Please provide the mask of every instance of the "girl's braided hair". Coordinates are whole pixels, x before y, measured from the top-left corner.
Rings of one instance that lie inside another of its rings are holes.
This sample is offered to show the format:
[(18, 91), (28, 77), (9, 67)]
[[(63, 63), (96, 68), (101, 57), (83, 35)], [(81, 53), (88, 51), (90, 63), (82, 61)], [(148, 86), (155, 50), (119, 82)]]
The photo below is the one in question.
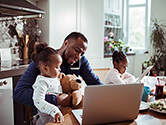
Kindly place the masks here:
[(113, 62), (117, 62), (119, 65), (119, 62), (124, 61), (126, 59), (126, 55), (123, 51), (119, 51), (115, 50), (112, 56), (113, 60)]

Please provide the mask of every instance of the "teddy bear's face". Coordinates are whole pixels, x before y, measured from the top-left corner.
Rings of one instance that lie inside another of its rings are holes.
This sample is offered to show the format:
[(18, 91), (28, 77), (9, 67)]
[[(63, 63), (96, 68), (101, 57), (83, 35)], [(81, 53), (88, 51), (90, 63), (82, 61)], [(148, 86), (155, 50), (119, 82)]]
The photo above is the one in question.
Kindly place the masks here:
[(79, 90), (81, 87), (81, 80), (74, 74), (72, 75), (62, 75), (60, 79), (60, 80), (62, 87), (64, 93), (69, 93), (73, 91), (74, 90)]

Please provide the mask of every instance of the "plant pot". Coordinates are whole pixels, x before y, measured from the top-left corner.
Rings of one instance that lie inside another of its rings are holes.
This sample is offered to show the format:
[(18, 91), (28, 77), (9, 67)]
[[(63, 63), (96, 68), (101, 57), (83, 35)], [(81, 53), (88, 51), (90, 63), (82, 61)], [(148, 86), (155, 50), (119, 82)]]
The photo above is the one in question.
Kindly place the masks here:
[(157, 77), (158, 73), (158, 71), (154, 70), (153, 72), (152, 70), (152, 75), (155, 77)]

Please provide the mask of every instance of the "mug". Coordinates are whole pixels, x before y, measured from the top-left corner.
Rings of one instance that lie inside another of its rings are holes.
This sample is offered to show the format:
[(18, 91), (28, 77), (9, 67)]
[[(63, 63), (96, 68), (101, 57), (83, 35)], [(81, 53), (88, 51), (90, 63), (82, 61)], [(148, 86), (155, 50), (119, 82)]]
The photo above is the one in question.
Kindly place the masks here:
[(156, 82), (155, 87), (155, 99), (160, 99), (164, 97), (164, 93), (163, 90), (165, 83), (165, 82), (160, 80), (160, 83)]

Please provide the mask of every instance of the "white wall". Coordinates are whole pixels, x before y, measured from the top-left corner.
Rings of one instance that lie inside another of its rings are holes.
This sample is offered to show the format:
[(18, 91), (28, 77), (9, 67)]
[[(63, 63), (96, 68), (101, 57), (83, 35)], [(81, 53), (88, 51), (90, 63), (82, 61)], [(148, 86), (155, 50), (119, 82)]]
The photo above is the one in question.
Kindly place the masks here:
[(103, 0), (82, 0), (81, 3), (81, 32), (83, 32), (87, 37), (89, 42), (88, 45), (88, 49), (86, 53), (87, 58), (92, 59), (102, 59), (104, 54), (103, 49), (104, 51), (104, 40), (103, 42), (104, 36), (104, 4)]
[(150, 58), (150, 54), (137, 54), (134, 56), (134, 60), (132, 66), (133, 64), (133, 71), (131, 73), (135, 75), (137, 77), (139, 77), (141, 75), (142, 71), (142, 62), (144, 62), (144, 61), (149, 59)]
[(50, 18), (50, 39), (49, 41), (50, 45), (56, 48), (59, 48), (62, 44), (65, 37), (71, 32), (76, 30), (76, 0), (50, 0)]
[(151, 12), (151, 17), (152, 19), (157, 18), (158, 20), (163, 19), (165, 19), (166, 21), (166, 16), (165, 11), (166, 13), (166, 6), (165, 8), (166, 2), (166, 0), (152, 0), (151, 3), (151, 9), (152, 7)]
[(48, 45), (51, 46), (55, 48), (60, 48), (64, 40), (64, 39), (70, 32), (75, 31), (76, 31), (76, 25), (77, 27), (76, 20), (77, 15), (76, 10), (76, 0), (44, 0), (38, 2), (38, 6), (44, 10), (46, 10), (46, 14), (44, 15), (44, 19), (40, 20), (38, 20), (40, 27), (42, 31), (40, 38), (41, 41), (46, 41), (50, 44)]

